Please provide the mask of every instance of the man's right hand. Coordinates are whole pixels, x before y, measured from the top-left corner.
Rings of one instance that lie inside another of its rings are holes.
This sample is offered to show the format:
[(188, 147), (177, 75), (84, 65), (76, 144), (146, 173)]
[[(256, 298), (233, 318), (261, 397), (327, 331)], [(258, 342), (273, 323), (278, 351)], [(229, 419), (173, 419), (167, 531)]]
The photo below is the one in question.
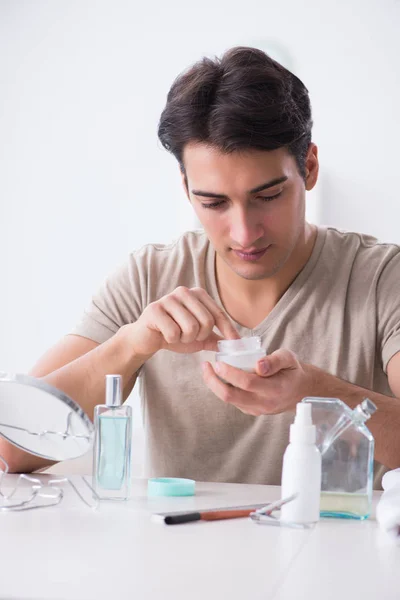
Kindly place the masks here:
[[(187, 288), (182, 286), (177, 288), (171, 293), (152, 303), (147, 306), (138, 320), (131, 325), (127, 325), (122, 329), (129, 328), (133, 351), (139, 356), (149, 357), (162, 349), (180, 353), (193, 353), (203, 350), (217, 351), (217, 342), (222, 339), (238, 339), (240, 336), (225, 313), (202, 288)], [(221, 337), (212, 330), (215, 326), (221, 332)]]

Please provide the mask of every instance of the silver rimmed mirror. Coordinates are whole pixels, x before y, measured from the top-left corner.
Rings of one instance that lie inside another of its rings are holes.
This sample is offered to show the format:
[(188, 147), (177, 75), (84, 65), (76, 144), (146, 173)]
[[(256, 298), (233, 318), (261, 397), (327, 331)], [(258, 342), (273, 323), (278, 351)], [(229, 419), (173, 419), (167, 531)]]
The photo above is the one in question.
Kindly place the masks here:
[(18, 447), (30, 453), (50, 460), (59, 461), (76, 458), (86, 453), (91, 448), (93, 433), (93, 425), (88, 417), (75, 401), (59, 390), (41, 380), (25, 375), (0, 373), (0, 435)]

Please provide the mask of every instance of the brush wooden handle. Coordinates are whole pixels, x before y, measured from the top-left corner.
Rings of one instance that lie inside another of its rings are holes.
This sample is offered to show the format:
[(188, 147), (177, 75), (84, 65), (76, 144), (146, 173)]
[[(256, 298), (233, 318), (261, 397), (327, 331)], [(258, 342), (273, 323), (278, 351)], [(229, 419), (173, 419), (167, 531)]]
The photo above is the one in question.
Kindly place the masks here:
[(238, 510), (224, 510), (205, 512), (201, 513), (201, 520), (210, 521), (227, 519), (248, 517), (255, 509), (240, 509)]

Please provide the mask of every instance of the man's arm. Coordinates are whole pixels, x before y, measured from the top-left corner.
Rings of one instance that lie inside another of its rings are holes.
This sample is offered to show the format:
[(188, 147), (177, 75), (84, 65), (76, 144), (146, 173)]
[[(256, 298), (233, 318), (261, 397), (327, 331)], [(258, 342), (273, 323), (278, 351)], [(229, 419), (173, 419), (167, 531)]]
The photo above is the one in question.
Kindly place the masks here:
[[(74, 335), (68, 335), (42, 356), (29, 373), (33, 377), (42, 378), (47, 382), (68, 394), (72, 398), (76, 400), (87, 414), (92, 418), (94, 406), (104, 402), (104, 375), (111, 372), (112, 367), (117, 373), (125, 374), (124, 383), (124, 398), (126, 399), (132, 390), (136, 379), (136, 371), (144, 362), (140, 361), (132, 361), (131, 365), (133, 370), (128, 369), (123, 373), (119, 360), (124, 354), (122, 348), (124, 344), (123, 336), (115, 336), (100, 346), (95, 342), (89, 339)], [(11, 472), (30, 472), (51, 466), (54, 462), (26, 453), (0, 437), (0, 455), (4, 457), (8, 464)], [(98, 385), (89, 393), (91, 382), (96, 379), (96, 373), (99, 373)]]
[[(105, 387), (105, 376), (112, 373), (120, 374), (124, 383), (124, 400), (128, 396), (134, 386), (139, 368), (160, 349), (184, 353), (191, 353), (203, 350), (216, 350), (218, 340), (222, 338), (213, 331), (216, 326), (225, 338), (236, 339), (239, 335), (226, 315), (203, 289), (179, 287), (176, 290), (147, 306), (136, 322), (121, 326), (111, 338), (100, 345), (80, 336), (71, 336), (51, 350), (41, 359), (31, 373), (64, 392), (77, 402), (90, 418), (93, 418), (94, 407), (98, 404), (104, 403)], [(48, 461), (22, 453), (15, 447), (0, 439), (0, 452), (9, 464), (11, 472), (32, 471), (49, 465)]]
[[(34, 366), (29, 373), (29, 375), (39, 378), (44, 376), (66, 364), (85, 354), (97, 346), (98, 344), (86, 338), (72, 335), (69, 335), (62, 339), (44, 354)], [(55, 463), (27, 453), (0, 437), (0, 455), (4, 457), (8, 464), (11, 472), (29, 472), (50, 466)]]
[(400, 352), (393, 356), (388, 365), (388, 377), (390, 388), (397, 397), (393, 398), (349, 383), (314, 366), (301, 363), (291, 351), (281, 348), (257, 362), (257, 374), (247, 373), (221, 362), (216, 363), (214, 368), (208, 363), (204, 363), (203, 372), (205, 383), (223, 401), (234, 405), (245, 413), (257, 416), (265, 414), (276, 414), (295, 409), (295, 404), (307, 396), (334, 397), (341, 399), (352, 409), (368, 396), (376, 405), (378, 409), (367, 425), (375, 439), (375, 456), (377, 461), (389, 468), (400, 468)]
[(400, 351), (389, 361), (387, 370), (389, 385), (395, 397), (387, 396), (346, 382), (315, 367), (306, 366), (310, 376), (310, 396), (327, 396), (341, 398), (350, 408), (354, 408), (367, 397), (375, 403), (378, 409), (367, 425), (375, 439), (375, 457), (378, 462), (390, 468), (400, 468)]

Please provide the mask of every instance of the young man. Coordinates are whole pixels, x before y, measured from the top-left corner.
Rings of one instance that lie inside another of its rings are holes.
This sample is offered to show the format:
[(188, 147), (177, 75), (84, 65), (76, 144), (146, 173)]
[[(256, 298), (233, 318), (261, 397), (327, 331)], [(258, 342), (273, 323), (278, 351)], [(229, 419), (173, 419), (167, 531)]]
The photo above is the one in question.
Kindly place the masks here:
[[(62, 340), (39, 361), (32, 372), (72, 396), (90, 416), (95, 405), (103, 401), (105, 374), (121, 373), (126, 398), (138, 378), (141, 387), (150, 475), (186, 476), (199, 480), (279, 484), (282, 459), (295, 406), (304, 396), (339, 397), (352, 408), (368, 396), (379, 408), (369, 424), (376, 441), (376, 486), (385, 468), (400, 467), (400, 247), (378, 243), (372, 237), (313, 226), (305, 221), (305, 194), (315, 186), (318, 174), (318, 149), (311, 140), (312, 119), (308, 93), (302, 81), (257, 49), (235, 47), (218, 60), (203, 59), (174, 81), (159, 123), (160, 142), (178, 159), (185, 191), (205, 231), (189, 232), (169, 246), (151, 244), (132, 254), (124, 267), (108, 279), (71, 335)], [(222, 364), (213, 367), (209, 360), (219, 337), (232, 338), (258, 334), (268, 352), (253, 375)], [(45, 463), (1, 442), (1, 449), (14, 470), (33, 470)]]

